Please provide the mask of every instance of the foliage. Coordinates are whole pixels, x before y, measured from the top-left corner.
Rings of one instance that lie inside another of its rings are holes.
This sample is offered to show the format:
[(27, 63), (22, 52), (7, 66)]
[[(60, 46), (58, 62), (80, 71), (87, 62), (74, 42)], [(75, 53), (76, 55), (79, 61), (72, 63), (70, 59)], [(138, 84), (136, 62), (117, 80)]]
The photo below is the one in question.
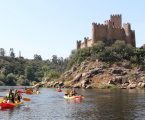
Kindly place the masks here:
[(59, 73), (55, 71), (51, 71), (49, 72), (47, 73), (49, 74), (45, 74), (45, 77), (49, 79), (52, 78), (50, 79), (55, 79), (60, 77), (60, 73)]
[(39, 55), (35, 54), (34, 56), (34, 60), (42, 60), (42, 57)]
[(67, 59), (63, 59), (61, 56), (60, 58), (55, 55), (52, 56), (52, 59), (42, 60), (41, 56), (37, 54), (34, 55), (34, 59), (24, 59), (22, 56), (17, 58), (15, 55), (14, 51), (11, 47), (10, 51), (10, 55), (8, 56), (4, 56), (6, 55), (2, 53), (2, 51), (6, 51), (2, 48), (0, 50), (0, 85), (29, 85), (33, 82), (39, 82), (46, 78), (48, 78), (51, 80), (52, 80), (59, 77), (66, 69), (68, 61)]
[(125, 43), (124, 41), (118, 40), (114, 42), (114, 44), (107, 46), (109, 45), (101, 41), (98, 42), (91, 47), (89, 48), (80, 49), (74, 52), (74, 50), (72, 53), (69, 58), (68, 69), (70, 69), (74, 64), (78, 64), (87, 59), (97, 59), (102, 61), (103, 62), (116, 62), (126, 60), (131, 61), (132, 64), (136, 64), (140, 66), (142, 66), (142, 68), (144, 68), (145, 54), (145, 48), (144, 46), (140, 48), (135, 48), (130, 45)]
[(10, 85), (15, 86), (16, 84), (17, 79), (15, 75), (13, 73), (9, 73), (11, 74), (8, 74), (6, 78), (6, 83), (5, 81), (6, 85)]

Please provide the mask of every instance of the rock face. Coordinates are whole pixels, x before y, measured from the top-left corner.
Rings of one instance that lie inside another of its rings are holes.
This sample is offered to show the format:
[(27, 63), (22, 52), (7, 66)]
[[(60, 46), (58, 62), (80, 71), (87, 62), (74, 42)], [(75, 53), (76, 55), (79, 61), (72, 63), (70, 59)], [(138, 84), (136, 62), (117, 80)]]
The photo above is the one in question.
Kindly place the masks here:
[[(70, 70), (66, 72), (61, 76), (60, 80), (64, 81), (64, 86), (69, 86), (77, 88), (83, 87), (81, 88), (93, 88), (99, 86), (100, 84), (103, 85), (114, 85), (120, 88), (125, 89), (144, 88), (145, 88), (145, 71), (144, 71), (137, 67), (132, 68), (130, 62), (126, 61), (124, 62), (120, 62), (116, 64), (109, 64), (101, 62), (98, 60), (94, 61), (85, 61), (80, 64), (81, 65), (73, 66)], [(56, 85), (58, 84), (56, 83), (55, 83)]]
[(72, 81), (72, 83), (76, 83), (79, 82), (82, 76), (82, 74), (78, 74)]
[(117, 74), (121, 75), (123, 72), (123, 70), (119, 68), (115, 69), (112, 69), (112, 74)]

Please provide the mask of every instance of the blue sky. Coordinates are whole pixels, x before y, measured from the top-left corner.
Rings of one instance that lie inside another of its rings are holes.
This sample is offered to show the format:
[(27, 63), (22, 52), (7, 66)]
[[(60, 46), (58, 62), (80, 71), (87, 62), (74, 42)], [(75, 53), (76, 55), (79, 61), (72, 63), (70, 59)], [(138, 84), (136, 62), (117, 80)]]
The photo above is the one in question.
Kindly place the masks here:
[(98, 22), (102, 23), (110, 17), (110, 14), (122, 14), (123, 18), (123, 22), (130, 22), (132, 25), (132, 29), (135, 29), (136, 33), (136, 43), (138, 47), (145, 43), (145, 33), (144, 35), (145, 27), (145, 14), (143, 13), (145, 10), (145, 0), (134, 1), (136, 0), (0, 0), (0, 48), (4, 48), (8, 56), (9, 48), (14, 48), (17, 57), (20, 50), (25, 58), (33, 58), (33, 55), (37, 53), (37, 54), (41, 55), (43, 59), (51, 58), (52, 55), (56, 54), (57, 56), (68, 57), (72, 49), (76, 49), (76, 40), (81, 40), (87, 36), (91, 37), (91, 22)]

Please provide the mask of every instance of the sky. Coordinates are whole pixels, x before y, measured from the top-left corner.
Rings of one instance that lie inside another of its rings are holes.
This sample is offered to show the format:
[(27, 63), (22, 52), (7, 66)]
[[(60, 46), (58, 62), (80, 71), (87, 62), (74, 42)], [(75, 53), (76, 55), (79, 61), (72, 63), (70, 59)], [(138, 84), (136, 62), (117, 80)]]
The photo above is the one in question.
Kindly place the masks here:
[(111, 14), (122, 14), (123, 23), (130, 22), (132, 28), (136, 33), (136, 42), (137, 48), (145, 44), (145, 33), (144, 35), (145, 27), (145, 14), (142, 12), (145, 12), (145, 0), (138, 0), (140, 1), (134, 0), (0, 0), (0, 48), (4, 48), (8, 56), (9, 52), (9, 48), (14, 48), (14, 51), (17, 57), (20, 50), (23, 57), (26, 58), (32, 59), (35, 54), (41, 55), (43, 59), (51, 59), (52, 55), (56, 55), (59, 57), (64, 57), (64, 58), (68, 57), (73, 49), (76, 49), (76, 40), (82, 40), (86, 37), (91, 37), (91, 32), (92, 22), (104, 23), (104, 21), (109, 19)]

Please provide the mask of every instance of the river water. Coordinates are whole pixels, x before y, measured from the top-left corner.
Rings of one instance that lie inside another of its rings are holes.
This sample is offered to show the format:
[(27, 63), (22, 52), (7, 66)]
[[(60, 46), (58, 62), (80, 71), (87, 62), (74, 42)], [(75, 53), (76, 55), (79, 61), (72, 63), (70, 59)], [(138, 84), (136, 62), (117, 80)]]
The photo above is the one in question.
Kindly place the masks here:
[[(58, 92), (57, 93), (55, 89), (47, 88), (44, 88), (40, 89), (41, 94), (37, 95), (25, 95), (24, 93), (23, 97), (31, 98), (31, 102), (24, 102), (24, 104), (20, 106), (10, 110), (0, 110), (0, 120), (145, 120), (145, 91), (143, 90), (115, 90), (117, 89), (111, 90), (107, 90), (103, 89), (99, 90), (98, 89), (88, 90), (81, 89), (77, 90), (78, 93), (84, 95), (84, 99), (82, 101), (78, 100), (66, 100), (63, 98), (64, 94), (63, 92)], [(0, 89), (0, 96), (1, 96), (5, 95), (7, 91), (4, 89)]]

